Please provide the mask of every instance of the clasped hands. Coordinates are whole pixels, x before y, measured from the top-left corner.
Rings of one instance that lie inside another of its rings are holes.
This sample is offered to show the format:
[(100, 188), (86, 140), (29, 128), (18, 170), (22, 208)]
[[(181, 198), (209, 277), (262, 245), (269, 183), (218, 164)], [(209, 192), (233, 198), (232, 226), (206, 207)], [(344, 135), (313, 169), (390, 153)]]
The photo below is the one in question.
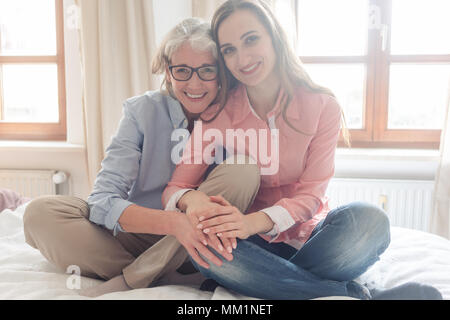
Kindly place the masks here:
[(200, 257), (199, 253), (204, 256), (216, 265), (221, 266), (222, 261), (210, 251), (206, 248), (208, 245), (213, 248), (226, 259), (229, 261), (233, 260), (232, 250), (237, 248), (237, 242), (236, 238), (247, 239), (251, 234), (246, 216), (237, 208), (233, 206), (225, 199), (221, 196), (210, 196), (208, 204), (203, 203), (201, 207), (192, 208), (188, 207), (186, 210), (186, 215), (199, 240), (206, 247), (202, 247), (197, 246), (188, 251), (193, 259), (203, 267), (209, 268), (209, 265)]

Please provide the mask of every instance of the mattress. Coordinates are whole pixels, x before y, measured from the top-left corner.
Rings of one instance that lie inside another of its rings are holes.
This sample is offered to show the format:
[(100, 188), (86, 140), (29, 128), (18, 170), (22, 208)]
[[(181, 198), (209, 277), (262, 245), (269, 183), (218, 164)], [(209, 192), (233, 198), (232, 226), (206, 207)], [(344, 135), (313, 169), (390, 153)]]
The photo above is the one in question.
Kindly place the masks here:
[[(44, 299), (48, 300), (75, 299), (136, 299), (140, 300), (144, 299), (153, 300), (157, 299), (172, 300), (208, 300), (212, 299), (235, 300), (253, 299), (233, 292), (222, 287), (217, 287), (214, 292), (206, 292), (190, 286), (171, 285), (120, 292), (106, 294), (96, 298), (90, 298), (78, 295), (77, 290), (73, 290), (73, 277), (49, 263), (38, 251), (25, 243), (23, 231), (23, 214), (27, 204), (23, 204), (13, 211), (8, 209), (0, 212), (0, 299)], [(450, 300), (450, 241), (438, 236), (420, 231), (391, 226), (391, 243), (378, 262), (356, 280), (367, 285), (369, 288), (386, 289), (411, 281), (432, 285), (438, 289), (446, 300)], [(81, 276), (79, 283), (81, 290), (101, 283), (102, 281)], [(326, 297), (330, 299), (339, 299), (344, 297)]]

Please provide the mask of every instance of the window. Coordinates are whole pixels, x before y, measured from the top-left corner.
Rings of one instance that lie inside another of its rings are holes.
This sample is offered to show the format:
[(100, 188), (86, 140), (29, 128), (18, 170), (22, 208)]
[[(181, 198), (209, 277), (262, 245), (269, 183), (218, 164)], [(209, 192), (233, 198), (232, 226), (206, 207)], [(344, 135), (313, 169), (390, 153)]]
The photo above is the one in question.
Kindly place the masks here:
[(66, 140), (66, 121), (64, 59), (63, 23), (63, 5), (62, 0), (0, 0), (0, 139), (21, 140)]
[[(450, 90), (450, 20), (447, 15), (450, 10), (450, 0), (277, 0), (279, 3), (277, 13), (288, 30), (288, 34), (296, 34), (295, 46), (305, 68), (315, 82), (329, 88), (333, 91), (344, 110), (351, 137), (353, 147), (393, 147), (438, 148)], [(285, 17), (296, 11), (294, 25)], [(290, 3), (296, 10), (289, 9), (280, 3)]]

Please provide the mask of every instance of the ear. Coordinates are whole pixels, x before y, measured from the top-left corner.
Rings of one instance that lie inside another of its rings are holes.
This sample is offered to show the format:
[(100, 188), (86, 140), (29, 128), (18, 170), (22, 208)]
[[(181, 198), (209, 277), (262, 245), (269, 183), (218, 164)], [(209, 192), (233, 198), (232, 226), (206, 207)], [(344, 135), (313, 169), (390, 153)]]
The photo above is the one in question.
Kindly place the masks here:
[(166, 82), (171, 83), (171, 77), (170, 72), (168, 66), (166, 66), (165, 70), (165, 74)]

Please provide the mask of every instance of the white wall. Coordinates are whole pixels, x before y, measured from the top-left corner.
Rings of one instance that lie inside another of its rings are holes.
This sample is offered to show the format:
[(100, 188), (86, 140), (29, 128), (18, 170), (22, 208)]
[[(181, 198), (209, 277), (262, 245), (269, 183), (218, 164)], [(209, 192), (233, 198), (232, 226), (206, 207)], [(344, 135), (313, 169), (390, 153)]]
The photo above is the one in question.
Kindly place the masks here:
[(154, 0), (153, 4), (155, 24), (156, 44), (159, 45), (159, 44), (166, 33), (173, 27), (184, 19), (188, 18), (192, 16), (192, 5), (191, 1), (185, 0), (179, 1), (181, 0)]

